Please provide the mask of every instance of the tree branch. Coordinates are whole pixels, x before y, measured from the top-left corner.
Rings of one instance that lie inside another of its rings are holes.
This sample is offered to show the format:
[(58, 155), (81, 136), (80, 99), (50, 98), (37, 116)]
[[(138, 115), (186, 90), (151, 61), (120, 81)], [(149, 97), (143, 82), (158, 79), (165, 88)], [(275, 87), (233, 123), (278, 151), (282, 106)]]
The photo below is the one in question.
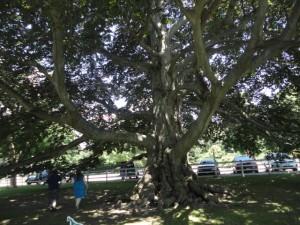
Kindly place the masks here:
[(263, 27), (266, 16), (268, 1), (266, 0), (260, 0), (259, 2), (259, 6), (256, 14), (255, 17), (254, 25), (252, 30), (251, 41), (249, 41), (254, 43), (251, 45), (255, 46), (255, 45), (263, 40)]
[(29, 112), (38, 117), (42, 119), (46, 119), (48, 121), (55, 122), (61, 124), (63, 124), (63, 122), (62, 118), (54, 115), (54, 113), (52, 114), (48, 113), (48, 112), (37, 109), (34, 105), (30, 104), (29, 102), (13, 89), (0, 80), (0, 89), (12, 98), (16, 99), (17, 102)]
[(201, 17), (202, 24), (204, 24), (211, 16), (218, 8), (220, 4), (221, 2), (222, 4), (222, 0), (215, 0), (211, 1), (208, 2), (210, 2), (210, 6), (209, 4), (208, 9), (204, 10)]
[(287, 41), (285, 40), (289, 40), (293, 39), (297, 31), (298, 29), (299, 31), (299, 26), (296, 24), (299, 24), (300, 12), (300, 0), (297, 0), (292, 9), (292, 11), (287, 21), (286, 27), (285, 28), (282, 33), (282, 38), (280, 39)]
[(175, 33), (183, 26), (187, 23), (187, 20), (185, 16), (181, 17), (177, 22), (177, 23), (174, 24), (169, 31), (168, 34), (169, 39), (171, 40)]
[[(229, 108), (233, 110), (238, 113), (243, 120), (248, 122), (252, 124), (254, 126), (262, 130), (266, 130), (276, 132), (283, 132), (298, 133), (300, 132), (300, 128), (298, 129), (294, 129), (289, 126), (287, 127), (281, 128), (275, 127), (268, 123), (269, 124), (267, 124), (262, 121), (258, 121), (250, 116), (240, 108), (236, 105), (228, 100), (225, 99), (221, 102), (224, 104)], [(228, 114), (228, 111), (223, 111), (220, 109), (218, 109), (218, 112), (222, 112), (226, 114)]]
[(64, 44), (63, 46), (65, 36), (64, 35), (64, 29), (63, 24), (64, 24), (61, 20), (61, 16), (63, 8), (63, 2), (55, 0), (48, 0), (49, 11), (51, 19), (52, 27), (52, 35), (53, 41), (52, 52), (54, 64), (53, 80), (52, 78), (51, 80), (55, 87), (57, 93), (61, 101), (67, 109), (68, 112), (77, 113), (76, 108), (70, 99), (69, 94), (66, 87), (65, 80), (65, 63), (64, 48)]
[(203, 72), (203, 75), (208, 78), (212, 85), (213, 86), (218, 83), (218, 81), (215, 75), (210, 66), (208, 55), (207, 55), (205, 46), (203, 38), (201, 21), (200, 17), (203, 10), (204, 5), (203, 1), (196, 1), (195, 10), (195, 12), (194, 12), (191, 20), (193, 32), (194, 45), (195, 49), (196, 62), (196, 66), (197, 70), (202, 68)]
[(8, 174), (12, 174), (14, 170), (15, 170), (19, 167), (21, 167), (29, 165), (33, 163), (49, 160), (60, 156), (62, 155), (68, 150), (77, 146), (81, 143), (87, 141), (86, 135), (85, 137), (84, 135), (74, 140), (70, 143), (64, 146), (61, 146), (51, 151), (48, 151), (42, 154), (23, 160), (16, 163), (12, 163), (8, 165), (0, 167), (0, 177), (4, 177)]
[[(116, 63), (116, 64), (125, 66), (134, 67), (138, 69), (139, 71), (144, 72), (148, 72), (149, 68), (151, 68), (152, 64), (151, 62), (139, 61), (128, 60), (123, 57), (120, 57), (115, 54), (109, 52), (103, 48), (99, 48), (94, 51), (101, 53), (109, 59)], [(153, 54), (155, 54), (154, 51)], [(146, 48), (145, 50), (147, 50)]]

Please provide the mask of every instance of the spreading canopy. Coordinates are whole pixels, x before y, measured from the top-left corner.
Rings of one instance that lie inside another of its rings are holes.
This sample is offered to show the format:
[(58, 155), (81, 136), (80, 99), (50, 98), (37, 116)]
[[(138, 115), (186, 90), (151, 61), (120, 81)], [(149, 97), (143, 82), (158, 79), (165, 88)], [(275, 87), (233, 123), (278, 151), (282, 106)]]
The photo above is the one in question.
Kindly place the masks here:
[[(185, 158), (188, 152), (206, 133), (207, 129), (222, 128), (222, 133), (235, 131), (239, 125), (252, 135), (258, 135), (274, 145), (274, 140), (289, 150), (299, 148), (299, 34), (300, 0), (266, 0), (246, 1), (234, 0), (188, 1), (176, 0), (172, 1), (152, 0), (107, 1), (85, 0), (68, 1), (50, 0), (40, 2), (12, 0), (5, 3), (0, 14), (1, 19), (0, 60), (0, 77), (1, 107), (6, 108), (1, 116), (5, 119), (16, 105), (20, 105), (24, 111), (38, 118), (72, 128), (84, 135), (77, 142), (90, 140), (100, 142), (126, 142), (140, 147), (147, 151), (149, 165), (145, 172), (152, 178), (145, 176), (139, 189), (151, 189), (153, 183), (155, 193), (160, 193), (160, 197), (176, 196), (162, 205), (169, 205), (175, 202), (184, 202), (186, 198), (182, 191), (193, 188), (183, 188), (184, 184), (178, 185), (189, 174)], [(126, 103), (124, 107), (118, 107), (115, 103), (122, 98)]]

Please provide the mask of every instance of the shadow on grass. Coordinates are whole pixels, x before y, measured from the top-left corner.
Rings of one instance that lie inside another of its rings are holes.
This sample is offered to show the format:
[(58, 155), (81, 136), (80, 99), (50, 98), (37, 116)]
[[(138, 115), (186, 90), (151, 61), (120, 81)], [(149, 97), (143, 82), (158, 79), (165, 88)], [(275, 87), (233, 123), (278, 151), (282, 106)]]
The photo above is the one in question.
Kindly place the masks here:
[(206, 205), (196, 208), (191, 205), (174, 209), (167, 209), (159, 211), (155, 209), (149, 210), (141, 214), (134, 214), (120, 203), (119, 199), (126, 200), (136, 182), (90, 184), (89, 192), (87, 198), (82, 201), (82, 211), (75, 210), (72, 189), (71, 185), (67, 184), (63, 186), (60, 193), (59, 208), (56, 212), (51, 212), (47, 211), (47, 187), (40, 187), (36, 186), (14, 189), (15, 194), (1, 195), (4, 194), (0, 189), (0, 220), (2, 225), (29, 224), (50, 225), (67, 225), (66, 217), (70, 216), (77, 221), (87, 225), (99, 224), (136, 225), (182, 225), (205, 224), (215, 224), (238, 225), (242, 224), (253, 225), (261, 224), (290, 225), (300, 224), (300, 175), (286, 176), (260, 176), (240, 178), (241, 177), (219, 178), (203, 178), (203, 182), (214, 185), (222, 184), (232, 190), (235, 190), (235, 196), (227, 199), (223, 199), (223, 205), (214, 206), (210, 207)]

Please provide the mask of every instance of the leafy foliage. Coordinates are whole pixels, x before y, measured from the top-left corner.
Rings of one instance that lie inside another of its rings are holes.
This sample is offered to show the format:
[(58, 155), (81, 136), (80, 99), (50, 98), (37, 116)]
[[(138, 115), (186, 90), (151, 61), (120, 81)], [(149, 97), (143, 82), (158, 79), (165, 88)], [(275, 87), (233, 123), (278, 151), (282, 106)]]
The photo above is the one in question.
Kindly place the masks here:
[[(146, 152), (148, 159), (146, 170), (152, 181), (142, 179), (145, 185), (140, 190), (140, 196), (155, 196), (164, 199), (158, 202), (162, 207), (187, 201), (189, 196), (198, 195), (188, 187), (197, 187), (195, 178), (184, 184), (190, 172), (185, 158), (192, 148), (204, 142), (224, 140), (225, 149), (238, 151), (253, 155), (261, 151), (261, 146), (287, 152), (299, 149), (299, 32), (300, 4), (299, 0), (251, 1), (234, 0), (190, 1), (135, 0), (115, 1), (78, 0), (74, 1), (47, 0), (39, 3), (26, 0), (5, 1), (0, 16), (0, 79), (2, 118), (8, 107), (10, 111), (18, 110), (35, 118), (48, 121), (43, 130), (48, 135), (54, 124), (58, 127), (54, 131), (60, 134), (60, 129), (76, 130), (80, 137), (68, 139), (63, 135), (51, 135), (37, 140), (36, 145), (45, 148), (44, 157), (49, 158), (60, 155), (84, 142), (92, 152), (90, 160), (95, 162), (103, 152), (129, 152), (136, 148)], [(118, 108), (115, 101), (122, 98), (126, 103), (124, 107)], [(33, 160), (41, 160), (35, 151)], [(17, 160), (15, 166), (26, 162)], [(51, 146), (56, 148), (51, 155)], [(67, 143), (58, 147), (57, 143)]]

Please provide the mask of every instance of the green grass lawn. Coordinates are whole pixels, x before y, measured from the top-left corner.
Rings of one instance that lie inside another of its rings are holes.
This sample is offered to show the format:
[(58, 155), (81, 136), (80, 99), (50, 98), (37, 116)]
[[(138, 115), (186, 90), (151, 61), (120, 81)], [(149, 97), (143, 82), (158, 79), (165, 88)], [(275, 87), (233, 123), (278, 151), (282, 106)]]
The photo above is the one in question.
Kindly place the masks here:
[(106, 225), (110, 224), (117, 225), (126, 225), (130, 224), (139, 225), (157, 225), (161, 224), (170, 225), (216, 224), (237, 225), (295, 225), (300, 224), (300, 174), (286, 174), (284, 175), (247, 176), (243, 178), (239, 176), (229, 177), (208, 178), (202, 177), (198, 179), (204, 183), (208, 184), (225, 186), (234, 192), (234, 196), (229, 198), (223, 199), (223, 204), (219, 206), (206, 206), (195, 208), (191, 205), (174, 209), (156, 210), (152, 209), (142, 214), (134, 214), (118, 203), (117, 199), (127, 199), (136, 181), (104, 183), (90, 183), (87, 198), (82, 201), (82, 211), (75, 211), (71, 184), (62, 184), (59, 203), (59, 210), (55, 212), (47, 212), (47, 187), (35, 185), (11, 189), (5, 188), (0, 189), (0, 225), (34, 224), (43, 225), (68, 225), (65, 217), (70, 216), (85, 225), (95, 225), (93, 224)]

